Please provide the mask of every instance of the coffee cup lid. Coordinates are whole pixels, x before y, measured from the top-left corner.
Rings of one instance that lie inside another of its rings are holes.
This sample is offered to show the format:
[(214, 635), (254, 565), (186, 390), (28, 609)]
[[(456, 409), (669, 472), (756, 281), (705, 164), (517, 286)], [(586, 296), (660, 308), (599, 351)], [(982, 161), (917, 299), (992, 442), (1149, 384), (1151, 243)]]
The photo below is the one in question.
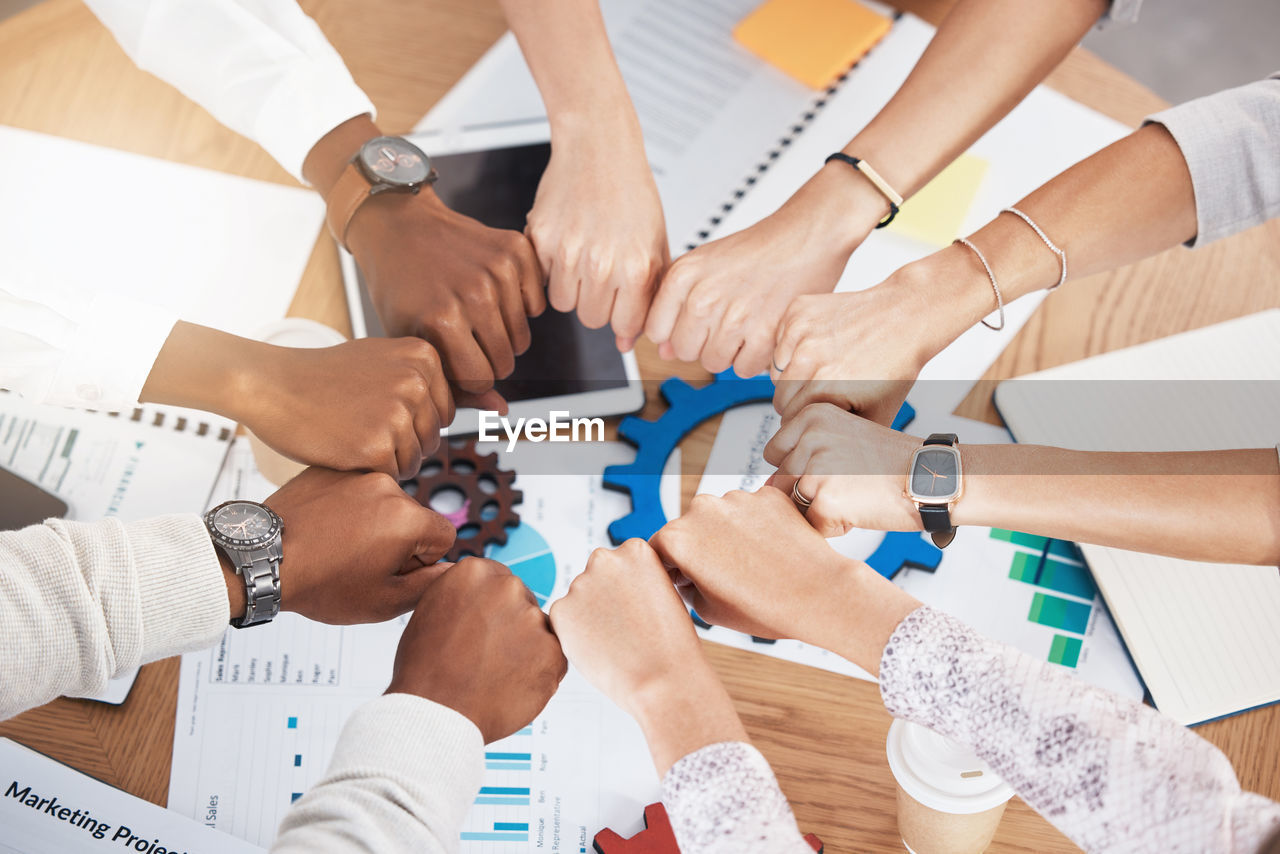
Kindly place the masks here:
[(256, 340), (279, 346), (298, 348), (322, 348), (344, 343), (347, 339), (343, 334), (324, 324), (309, 319), (289, 317), (273, 322), (258, 329), (252, 336)]
[(1011, 798), (1014, 791), (980, 759), (969, 746), (938, 734), (922, 726), (896, 719), (890, 727), (887, 743), (887, 756), (890, 767), (898, 783), (905, 792), (925, 806), (942, 812), (964, 814), (981, 812), (995, 807)]

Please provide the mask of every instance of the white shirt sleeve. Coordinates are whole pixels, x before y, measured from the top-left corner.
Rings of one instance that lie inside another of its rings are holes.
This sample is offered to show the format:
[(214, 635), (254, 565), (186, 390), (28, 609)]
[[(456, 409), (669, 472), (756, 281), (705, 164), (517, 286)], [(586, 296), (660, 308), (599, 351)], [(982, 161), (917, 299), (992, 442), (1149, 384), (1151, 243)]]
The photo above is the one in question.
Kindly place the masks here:
[(0, 721), (65, 694), (84, 695), (101, 692), (109, 679), (146, 662), (213, 645), (227, 629), (229, 606), (223, 572), (202, 519), (193, 515), (161, 517), (125, 524), (114, 518), (90, 524), (55, 520), (21, 530), (0, 533)]
[(115, 36), (127, 54), (143, 69), (170, 83), (228, 127), (256, 141), (299, 181), (305, 156), (322, 136), (348, 119), (374, 111), (373, 104), (353, 80), (343, 62), (314, 21), (291, 0), (85, 0), (87, 4)]
[(344, 727), (324, 778), (294, 805), (283, 820), (271, 854), (315, 854), (319, 852), (345, 852), (349, 854), (441, 854), (458, 851), (464, 819), (477, 793), (483, 776), (483, 736), (473, 723), (458, 712), (420, 697), (403, 694), (388, 694), (369, 702), (355, 712)]
[(0, 286), (0, 386), (35, 402), (108, 411), (121, 411), (135, 406), (149, 374), (178, 317), (170, 311), (112, 295), (100, 295), (86, 301), (48, 286), (38, 289), (7, 282)]

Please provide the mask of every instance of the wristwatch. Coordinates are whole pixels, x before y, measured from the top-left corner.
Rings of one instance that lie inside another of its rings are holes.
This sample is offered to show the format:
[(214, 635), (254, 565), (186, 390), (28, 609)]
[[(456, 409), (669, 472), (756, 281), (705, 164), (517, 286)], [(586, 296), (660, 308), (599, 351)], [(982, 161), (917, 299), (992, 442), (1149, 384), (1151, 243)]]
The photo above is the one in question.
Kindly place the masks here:
[(906, 497), (916, 505), (925, 531), (930, 533), (933, 541), (940, 549), (946, 546), (954, 539), (956, 530), (951, 521), (951, 511), (963, 492), (963, 472), (956, 434), (935, 433), (930, 435), (912, 455), (905, 490)]
[(359, 207), (371, 197), (384, 192), (418, 193), (423, 186), (431, 185), (438, 178), (427, 154), (407, 140), (399, 137), (382, 136), (370, 140), (361, 147), (325, 197), (328, 228), (339, 244), (346, 248), (346, 236), (351, 221)]
[(204, 522), (215, 545), (226, 554), (239, 574), (243, 577), (246, 588), (246, 611), (243, 617), (230, 620), (233, 627), (242, 628), (269, 622), (279, 613), (281, 601), (279, 568), (282, 558), (282, 541), (283, 523), (280, 517), (265, 505), (245, 500), (232, 500), (219, 505), (205, 515)]

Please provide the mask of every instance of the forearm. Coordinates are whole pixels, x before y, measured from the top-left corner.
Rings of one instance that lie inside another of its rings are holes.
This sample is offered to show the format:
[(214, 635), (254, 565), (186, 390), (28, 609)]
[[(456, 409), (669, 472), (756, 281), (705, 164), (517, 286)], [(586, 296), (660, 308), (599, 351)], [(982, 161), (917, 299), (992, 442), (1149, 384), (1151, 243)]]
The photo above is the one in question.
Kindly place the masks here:
[(193, 516), (167, 516), (124, 525), (114, 518), (91, 524), (55, 521), (0, 536), (0, 720), (64, 694), (84, 695), (100, 691), (112, 677), (148, 661), (213, 644), (226, 628), (229, 615), (229, 576), (220, 565), (201, 520)]
[(1018, 0), (962, 0), (954, 5), (906, 81), (881, 111), (844, 149), (847, 154), (868, 160), (903, 197), (910, 197), (1019, 103), (1068, 54), (1106, 9), (1106, 0), (1071, 0), (1067, 2), (1029, 4)]
[(953, 518), (957, 524), (997, 527), (1064, 539), (1194, 560), (1280, 566), (1280, 467), (1275, 449), (1165, 453), (1121, 453), (1087, 452), (1031, 445), (964, 445), (965, 492), (955, 506)]
[(499, 0), (509, 25), (517, 39), (547, 108), (553, 141), (572, 141), (588, 135), (604, 139), (623, 132), (629, 141), (641, 143), (639, 123), (611, 48), (597, 0), (553, 0), (549, 2), (534, 0)]
[(483, 742), (479, 730), (461, 714), (423, 698), (404, 694), (387, 694), (358, 709), (344, 727), (325, 777), (289, 809), (271, 851), (275, 854), (310, 854), (317, 851), (441, 854), (456, 850), (463, 821), (483, 777)]
[(1150, 708), (1092, 686), (1065, 670), (984, 638), (955, 619), (924, 606), (908, 616), (888, 640), (879, 670), (882, 695), (889, 713), (970, 745), (1025, 801), (1086, 850), (1203, 850), (1253, 852), (1280, 826), (1280, 804), (1241, 790), (1230, 763), (1214, 746)]
[(633, 699), (628, 708), (643, 730), (658, 773), (661, 777), (681, 758), (711, 744), (747, 740), (746, 733), (727, 692), (705, 658), (690, 662), (668, 662), (669, 672), (657, 678)]
[(140, 396), (141, 402), (193, 408), (215, 413), (238, 421), (246, 421), (263, 375), (269, 371), (279, 348), (210, 328), (180, 321), (174, 327), (155, 361)]

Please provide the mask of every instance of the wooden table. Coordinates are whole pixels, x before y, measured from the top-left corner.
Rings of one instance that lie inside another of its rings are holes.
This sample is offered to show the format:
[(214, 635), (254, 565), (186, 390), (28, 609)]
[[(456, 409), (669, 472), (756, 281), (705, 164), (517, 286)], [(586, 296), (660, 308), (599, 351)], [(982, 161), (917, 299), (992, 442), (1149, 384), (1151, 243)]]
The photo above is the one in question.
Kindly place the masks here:
[[(74, 0), (49, 0), (0, 24), (0, 122), (263, 180), (291, 183), (291, 179), (257, 146), (225, 129), (173, 89), (136, 70), (86, 8)], [(832, 851), (900, 851), (895, 825), (894, 788), (883, 754), (888, 718), (873, 684), (710, 644), (707, 650), (730, 688), (753, 739), (772, 763), (805, 831), (817, 832)], [(986, 376), (1000, 379), (1280, 305), (1280, 221), (1193, 253), (1176, 250), (1108, 275), (1083, 280), (1051, 295)], [(388, 130), (408, 130), (505, 29), (494, 0), (303, 0), (380, 109), (380, 123)], [(155, 803), (166, 803), (179, 666), (172, 659), (145, 666), (127, 702), (119, 708), (64, 698), (1, 725), (0, 732)], [(1270, 747), (1280, 742), (1280, 707), (1273, 707), (1198, 728), (1233, 760), (1244, 787), (1280, 800), (1280, 776)], [(1157, 97), (1090, 54), (1077, 50), (1049, 80), (1061, 92), (1132, 126), (1163, 104)], [(292, 311), (343, 328), (347, 320), (334, 246), (326, 234), (318, 240)], [(1073, 851), (1069, 842), (1018, 800), (1013, 801), (991, 851)], [(716, 429), (709, 423), (684, 442), (685, 496), (692, 495)], [(644, 341), (638, 353), (645, 378), (707, 376), (692, 366), (664, 364)], [(935, 22), (950, 4), (943, 0), (909, 0), (898, 4)], [(974, 392), (959, 411), (995, 421), (988, 393)], [(651, 400), (646, 416), (655, 416), (663, 406)]]

